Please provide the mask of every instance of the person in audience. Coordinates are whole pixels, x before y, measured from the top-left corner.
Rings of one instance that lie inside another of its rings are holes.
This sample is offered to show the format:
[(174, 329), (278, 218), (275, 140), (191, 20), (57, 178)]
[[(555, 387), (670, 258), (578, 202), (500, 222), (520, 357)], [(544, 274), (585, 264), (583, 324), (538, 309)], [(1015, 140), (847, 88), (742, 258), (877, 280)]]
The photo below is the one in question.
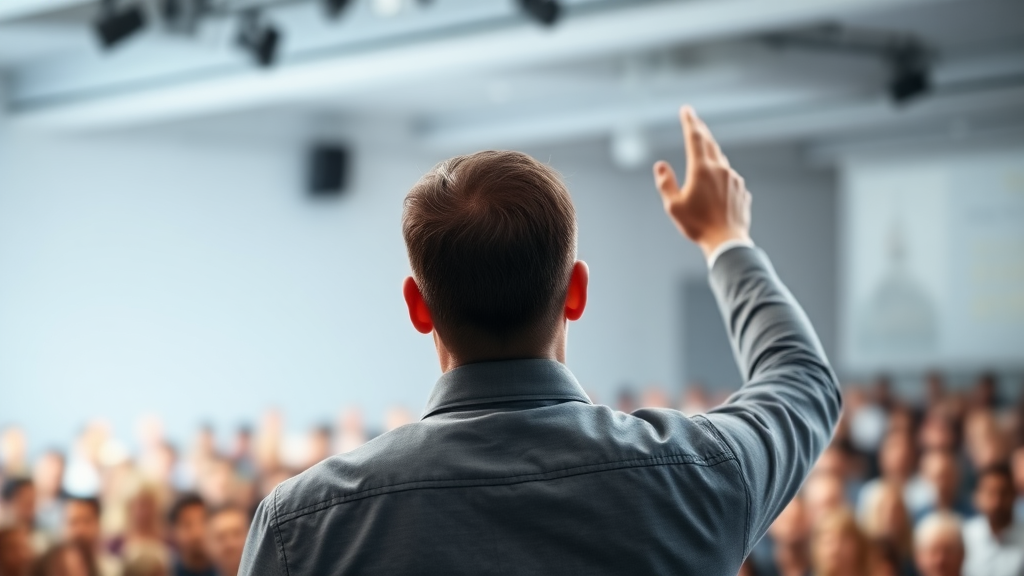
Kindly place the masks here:
[(23, 526), (13, 525), (5, 527), (0, 527), (0, 576), (28, 576), (33, 562), (34, 556), (31, 545), (29, 532)]
[(126, 571), (129, 558), (152, 556), (159, 557), (162, 566), (169, 566), (170, 552), (164, 540), (164, 530), (160, 512), (159, 492), (152, 484), (141, 483), (128, 500), (127, 511), (127, 523), (124, 533), (113, 542), (113, 551), (121, 556), (125, 561)]
[(773, 559), (778, 576), (806, 576), (811, 573), (810, 542), (810, 520), (807, 511), (807, 506), (802, 498), (795, 498), (783, 511), (769, 529), (768, 534), (774, 546), (774, 552)]
[(814, 576), (872, 576), (872, 568), (873, 556), (870, 542), (858, 525), (853, 514), (845, 509), (832, 512), (823, 517), (813, 531), (812, 548), (812, 563)]
[(20, 426), (12, 425), (4, 428), (0, 436), (0, 467), (4, 474), (4, 479), (16, 478), (28, 475), (29, 467), (26, 433)]
[(31, 571), (31, 576), (99, 576), (88, 548), (73, 542), (64, 542), (53, 546), (37, 560)]
[(208, 548), (217, 576), (237, 576), (249, 527), (249, 517), (248, 512), (237, 506), (226, 506), (211, 511), (207, 520)]
[(1008, 465), (993, 465), (980, 471), (974, 495), (974, 505), (979, 514), (967, 522), (964, 527), (964, 539), (966, 554), (964, 576), (1021, 576), (1024, 572), (1024, 527), (1014, 522), (1014, 505), (1015, 495), (1012, 474)]
[(915, 519), (918, 520), (934, 512), (940, 511), (953, 513), (964, 519), (968, 518), (972, 513), (970, 505), (966, 501), (961, 491), (961, 479), (960, 464), (952, 451), (936, 449), (928, 452), (922, 457), (921, 470), (923, 476), (933, 491), (934, 496), (933, 503), (916, 513)]
[(1024, 442), (1013, 451), (1012, 461), (1012, 469), (1016, 494), (1015, 513), (1015, 518), (1024, 519)]
[(324, 424), (315, 427), (310, 431), (307, 442), (308, 452), (304, 468), (308, 468), (327, 458), (333, 453), (332, 444), (333, 432), (331, 426)]
[(47, 534), (54, 534), (59, 531), (62, 519), (62, 484), (65, 466), (64, 454), (55, 448), (46, 451), (36, 459), (33, 468), (33, 481), (36, 488), (36, 525), (39, 530)]
[(45, 551), (50, 543), (48, 535), (36, 527), (36, 513), (37, 491), (34, 483), (30, 478), (22, 477), (17, 477), (5, 480), (0, 496), (4, 503), (6, 522), (23, 528), (30, 538), (30, 543), (35, 554), (40, 554)]
[(174, 502), (168, 514), (171, 538), (175, 553), (172, 563), (172, 576), (216, 576), (206, 547), (207, 531), (206, 519), (207, 509), (203, 499), (197, 494), (189, 493), (181, 496)]
[(844, 495), (844, 487), (842, 479), (837, 474), (825, 473), (815, 473), (808, 479), (803, 488), (803, 496), (805, 501), (809, 524), (812, 528), (818, 525), (823, 518), (847, 507)]
[(64, 506), (64, 523), (63, 534), (65, 541), (72, 542), (89, 550), (98, 576), (119, 576), (122, 570), (120, 559), (103, 549), (100, 525), (101, 505), (98, 499), (93, 497), (72, 497), (67, 500)]
[(168, 567), (167, 558), (154, 548), (142, 548), (133, 551), (125, 557), (125, 564), (123, 576), (172, 576)]
[(915, 446), (912, 431), (901, 426), (889, 432), (882, 443), (879, 453), (879, 462), (880, 476), (864, 484), (858, 496), (857, 507), (857, 516), (863, 520), (867, 512), (868, 504), (876, 499), (875, 491), (879, 490), (887, 483), (898, 487), (903, 491), (904, 501), (913, 514), (930, 504), (930, 492), (922, 479), (915, 476), (916, 462)]
[(930, 514), (920, 521), (916, 529), (914, 544), (915, 565), (919, 576), (961, 576), (965, 557), (965, 549), (960, 520), (955, 514), (945, 511), (938, 511)]
[(242, 425), (237, 428), (233, 447), (231, 452), (230, 459), (233, 464), (235, 472), (240, 479), (249, 482), (256, 481), (258, 471), (254, 454), (254, 449), (252, 428), (248, 425)]
[(891, 551), (889, 555), (899, 574), (905, 573), (911, 564), (913, 532), (912, 523), (903, 500), (903, 492), (899, 486), (886, 482), (871, 494), (872, 501), (868, 502), (865, 516), (862, 523), (862, 528), (867, 536), (886, 550)]

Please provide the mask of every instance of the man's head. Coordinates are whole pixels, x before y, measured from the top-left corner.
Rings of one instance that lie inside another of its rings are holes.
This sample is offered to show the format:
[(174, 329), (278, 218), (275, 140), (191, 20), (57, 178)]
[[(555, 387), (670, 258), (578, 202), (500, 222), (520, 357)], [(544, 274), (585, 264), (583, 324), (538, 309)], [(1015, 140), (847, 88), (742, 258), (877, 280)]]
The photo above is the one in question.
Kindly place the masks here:
[(918, 573), (922, 576), (960, 576), (965, 553), (960, 523), (956, 516), (947, 512), (938, 512), (930, 515), (921, 520), (916, 529), (914, 547), (915, 552), (914, 557)]
[(575, 212), (568, 192), (555, 171), (522, 153), (488, 151), (449, 159), (426, 174), (407, 194), (403, 214), (403, 232), (413, 273), (403, 288), (413, 325), (423, 334), (433, 331), (443, 365), (454, 366), (471, 361), (533, 357), (554, 357), (564, 353), (564, 321), (581, 317), (586, 300), (587, 268), (575, 260), (577, 230)]
[(824, 517), (831, 513), (841, 510), (845, 505), (845, 490), (843, 480), (838, 475), (826, 473), (816, 473), (808, 478), (803, 489), (803, 494), (810, 523), (812, 527), (817, 525)]
[(909, 479), (913, 474), (915, 466), (915, 451), (912, 435), (901, 431), (894, 431), (887, 435), (880, 449), (879, 456), (879, 464), (883, 477), (897, 483), (902, 483)]
[(1002, 464), (986, 467), (980, 471), (974, 494), (974, 503), (976, 510), (987, 518), (994, 531), (998, 531), (1012, 524), (1015, 495), (1012, 476), (1009, 466)]
[(955, 453), (945, 450), (933, 450), (928, 452), (922, 457), (921, 466), (922, 474), (935, 490), (938, 502), (940, 508), (949, 509), (955, 505), (960, 486), (960, 471)]
[(171, 539), (184, 565), (191, 567), (201, 567), (207, 565), (206, 546), (206, 507), (201, 497), (193, 492), (183, 495), (176, 500), (169, 511), (169, 521), (171, 528)]
[(26, 478), (12, 478), (5, 481), (2, 490), (2, 497), (4, 508), (10, 516), (10, 522), (31, 530), (34, 524), (36, 501), (36, 492), (33, 480)]
[(65, 538), (69, 541), (91, 548), (98, 546), (100, 542), (100, 514), (101, 510), (99, 500), (95, 498), (72, 498), (67, 500), (64, 509), (64, 526)]
[(226, 506), (212, 511), (208, 517), (207, 523), (209, 555), (216, 569), (219, 574), (237, 574), (240, 563), (249, 527), (249, 518), (247, 513), (241, 508), (234, 506)]

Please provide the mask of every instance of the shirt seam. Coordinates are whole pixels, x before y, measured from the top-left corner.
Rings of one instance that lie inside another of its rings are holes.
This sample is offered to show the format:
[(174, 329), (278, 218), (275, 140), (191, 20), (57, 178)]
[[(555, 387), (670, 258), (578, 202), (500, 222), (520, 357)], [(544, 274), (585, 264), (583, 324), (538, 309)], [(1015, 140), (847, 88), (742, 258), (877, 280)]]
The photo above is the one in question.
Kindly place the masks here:
[(740, 472), (739, 476), (744, 488), (746, 504), (746, 508), (744, 528), (744, 558), (749, 555), (751, 548), (749, 535), (750, 531), (751, 517), (751, 509), (752, 503), (750, 489), (743, 468), (742, 462), (736, 457), (731, 445), (714, 424), (713, 422), (702, 416), (698, 420), (706, 423), (708, 430), (712, 432), (736, 462)]
[(735, 458), (731, 452), (725, 451), (703, 458), (690, 454), (676, 454), (640, 459), (632, 459), (580, 466), (547, 472), (490, 478), (437, 480), (420, 480), (381, 486), (367, 489), (312, 504), (278, 518), (278, 526), (307, 515), (312, 514), (339, 504), (385, 494), (419, 489), (499, 486), (564, 478), (620, 469), (648, 467), (672, 464), (694, 465), (706, 467), (711, 467)]
[(274, 529), (275, 535), (281, 556), (286, 576), (290, 576), (290, 571), (288, 565), (286, 552), (282, 536), (280, 530), (281, 521), (278, 509), (278, 497), (279, 491), (276, 487), (273, 492), (273, 513), (274, 519), (272, 525)]
[(545, 394), (522, 394), (520, 395), (509, 395), (489, 397), (481, 397), (463, 400), (439, 403), (429, 407), (421, 418), (421, 420), (434, 415), (439, 411), (451, 408), (455, 408), (467, 406), (471, 406), (475, 404), (486, 404), (504, 402), (538, 400), (548, 400), (575, 401), (590, 404), (590, 399), (574, 394), (557, 395)]

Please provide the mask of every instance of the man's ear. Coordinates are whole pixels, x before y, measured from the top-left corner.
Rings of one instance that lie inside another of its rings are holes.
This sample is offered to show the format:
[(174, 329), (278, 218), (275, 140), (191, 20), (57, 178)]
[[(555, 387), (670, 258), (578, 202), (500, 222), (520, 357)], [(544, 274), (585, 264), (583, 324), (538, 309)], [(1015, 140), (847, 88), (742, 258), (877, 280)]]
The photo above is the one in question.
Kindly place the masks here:
[(588, 299), (589, 269), (586, 263), (582, 261), (576, 261), (573, 266), (569, 282), (564, 310), (564, 317), (570, 321), (575, 321), (582, 317)]
[(428, 334), (433, 331), (433, 324), (430, 312), (415, 281), (412, 277), (407, 277), (403, 284), (403, 293), (408, 309), (411, 322), (415, 329), (421, 333)]

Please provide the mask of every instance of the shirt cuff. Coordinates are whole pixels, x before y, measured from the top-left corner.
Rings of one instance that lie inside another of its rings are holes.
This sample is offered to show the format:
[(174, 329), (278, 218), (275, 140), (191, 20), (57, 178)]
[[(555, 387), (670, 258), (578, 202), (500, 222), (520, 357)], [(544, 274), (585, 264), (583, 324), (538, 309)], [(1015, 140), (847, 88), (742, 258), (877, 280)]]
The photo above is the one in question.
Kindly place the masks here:
[(737, 247), (754, 247), (753, 241), (748, 239), (734, 239), (723, 242), (708, 256), (707, 260), (708, 268), (711, 269), (719, 257), (727, 251)]

